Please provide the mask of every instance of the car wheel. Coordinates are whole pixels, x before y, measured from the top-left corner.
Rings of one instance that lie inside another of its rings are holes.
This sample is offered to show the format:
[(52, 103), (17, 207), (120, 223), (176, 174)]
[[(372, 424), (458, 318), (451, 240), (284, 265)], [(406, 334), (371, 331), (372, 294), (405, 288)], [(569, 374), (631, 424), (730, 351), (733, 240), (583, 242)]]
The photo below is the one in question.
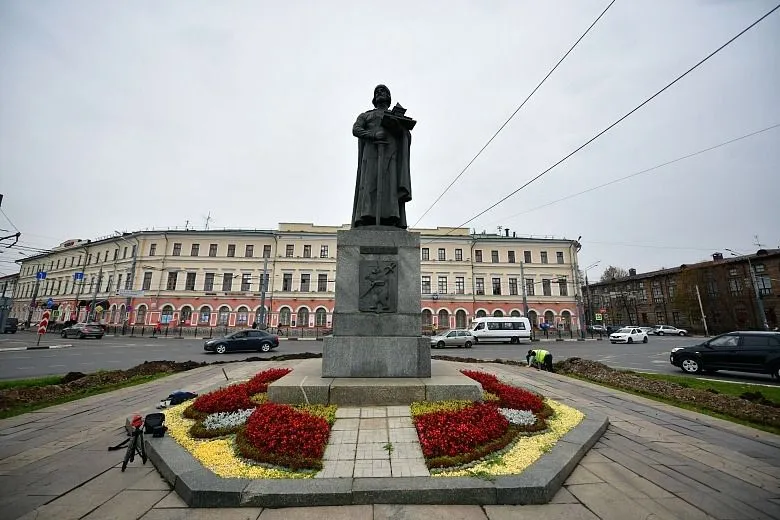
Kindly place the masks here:
[(658, 333), (657, 331), (657, 335), (662, 336), (664, 336), (664, 332), (663, 331), (659, 331)]
[(436, 345), (437, 348), (443, 348), (445, 347), (445, 343), (442, 341), (438, 341)]
[(609, 342), (612, 344), (613, 344), (617, 343), (614, 341)]
[(629, 344), (632, 344), (633, 343), (633, 339), (629, 337), (627, 340), (628, 345)]
[(643, 343), (648, 343), (648, 341), (649, 341), (647, 336), (646, 335), (643, 339)]
[(260, 347), (260, 350), (263, 352), (268, 352), (271, 350), (271, 346), (270, 343), (262, 343)]
[(222, 344), (218, 344), (215, 349), (216, 353), (220, 354), (224, 354), (226, 351), (226, 345)]
[(681, 362), (681, 367), (684, 372), (694, 374), (698, 374), (702, 370), (700, 365), (698, 361), (692, 358), (684, 358)]
[(61, 332), (61, 336), (62, 338), (66, 338), (67, 336), (68, 335), (64, 332)]
[(679, 336), (684, 336), (686, 335), (685, 332), (681, 331), (677, 334), (679, 334)]
[(100, 336), (96, 336), (96, 339), (102, 339), (103, 335), (98, 335)]
[(80, 339), (85, 339), (86, 336), (82, 333), (80, 333), (78, 337)]
[(470, 341), (466, 341), (464, 345), (465, 345), (465, 348), (471, 348), (472, 346), (472, 342)]
[(479, 343), (479, 339), (476, 337), (475, 336), (474, 343), (477, 344)]

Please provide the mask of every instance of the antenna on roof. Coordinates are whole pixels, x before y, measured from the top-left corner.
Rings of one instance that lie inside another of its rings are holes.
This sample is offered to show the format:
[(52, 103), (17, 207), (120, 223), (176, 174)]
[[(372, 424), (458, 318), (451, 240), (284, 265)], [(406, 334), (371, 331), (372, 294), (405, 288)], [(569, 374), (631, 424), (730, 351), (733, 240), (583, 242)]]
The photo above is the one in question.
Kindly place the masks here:
[(755, 245), (759, 248), (757, 249), (763, 249), (763, 244), (759, 242), (759, 237), (756, 233), (756, 235), (754, 235), (755, 240), (754, 245)]
[(210, 211), (205, 218), (205, 230), (208, 230), (210, 221), (214, 221), (214, 219), (210, 217)]

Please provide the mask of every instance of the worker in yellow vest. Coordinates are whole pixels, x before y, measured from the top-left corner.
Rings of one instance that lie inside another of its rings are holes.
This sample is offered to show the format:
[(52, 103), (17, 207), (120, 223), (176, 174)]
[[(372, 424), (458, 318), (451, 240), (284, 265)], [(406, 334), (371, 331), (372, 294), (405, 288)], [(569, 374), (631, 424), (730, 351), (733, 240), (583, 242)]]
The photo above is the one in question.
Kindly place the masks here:
[(552, 362), (552, 356), (550, 352), (542, 349), (537, 349), (533, 350), (529, 350), (526, 357), (526, 360), (529, 367), (534, 366), (538, 370), (540, 369), (552, 372), (553, 371)]

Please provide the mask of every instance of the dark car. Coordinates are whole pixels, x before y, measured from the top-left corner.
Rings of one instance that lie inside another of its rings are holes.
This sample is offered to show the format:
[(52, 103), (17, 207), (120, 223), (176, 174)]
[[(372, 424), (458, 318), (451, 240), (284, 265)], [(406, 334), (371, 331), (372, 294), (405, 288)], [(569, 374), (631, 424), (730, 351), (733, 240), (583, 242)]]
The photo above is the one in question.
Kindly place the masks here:
[(81, 339), (89, 337), (93, 337), (97, 339), (101, 339), (105, 332), (102, 326), (98, 324), (78, 323), (63, 329), (60, 334), (62, 338), (72, 337), (76, 337)]
[(263, 330), (241, 330), (223, 337), (207, 340), (204, 344), (204, 350), (217, 353), (222, 354), (228, 351), (256, 351), (267, 352), (279, 346), (279, 337)]
[(673, 348), (670, 355), (670, 361), (672, 365), (679, 367), (685, 372), (694, 374), (702, 372), (713, 372), (719, 370), (726, 370), (756, 373), (769, 373), (774, 378), (780, 378), (780, 332), (741, 331), (723, 334), (693, 346)]
[(16, 333), (18, 328), (18, 319), (9, 317), (6, 320), (4, 328), (2, 333)]
[(606, 328), (606, 334), (609, 335), (615, 333), (619, 330), (626, 327), (625, 325), (607, 325)]

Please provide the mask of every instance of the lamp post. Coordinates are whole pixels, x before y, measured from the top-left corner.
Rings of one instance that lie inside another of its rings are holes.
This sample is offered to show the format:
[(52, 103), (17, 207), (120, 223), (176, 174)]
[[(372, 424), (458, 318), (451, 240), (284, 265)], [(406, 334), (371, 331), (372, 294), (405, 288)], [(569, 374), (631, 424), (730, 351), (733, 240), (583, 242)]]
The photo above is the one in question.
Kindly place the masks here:
[(593, 316), (594, 316), (592, 304), (592, 297), (589, 286), (588, 275), (588, 271), (593, 268), (600, 264), (600, 259), (582, 270), (585, 275), (586, 293), (588, 309), (588, 325), (592, 327), (593, 323)]
[(726, 251), (730, 252), (733, 257), (740, 257), (744, 256), (748, 263), (751, 282), (753, 287), (757, 310), (758, 310), (758, 320), (763, 328), (763, 330), (768, 330), (769, 328), (762, 300), (761, 300), (756, 278), (749, 255), (742, 255), (731, 249), (725, 248)]

